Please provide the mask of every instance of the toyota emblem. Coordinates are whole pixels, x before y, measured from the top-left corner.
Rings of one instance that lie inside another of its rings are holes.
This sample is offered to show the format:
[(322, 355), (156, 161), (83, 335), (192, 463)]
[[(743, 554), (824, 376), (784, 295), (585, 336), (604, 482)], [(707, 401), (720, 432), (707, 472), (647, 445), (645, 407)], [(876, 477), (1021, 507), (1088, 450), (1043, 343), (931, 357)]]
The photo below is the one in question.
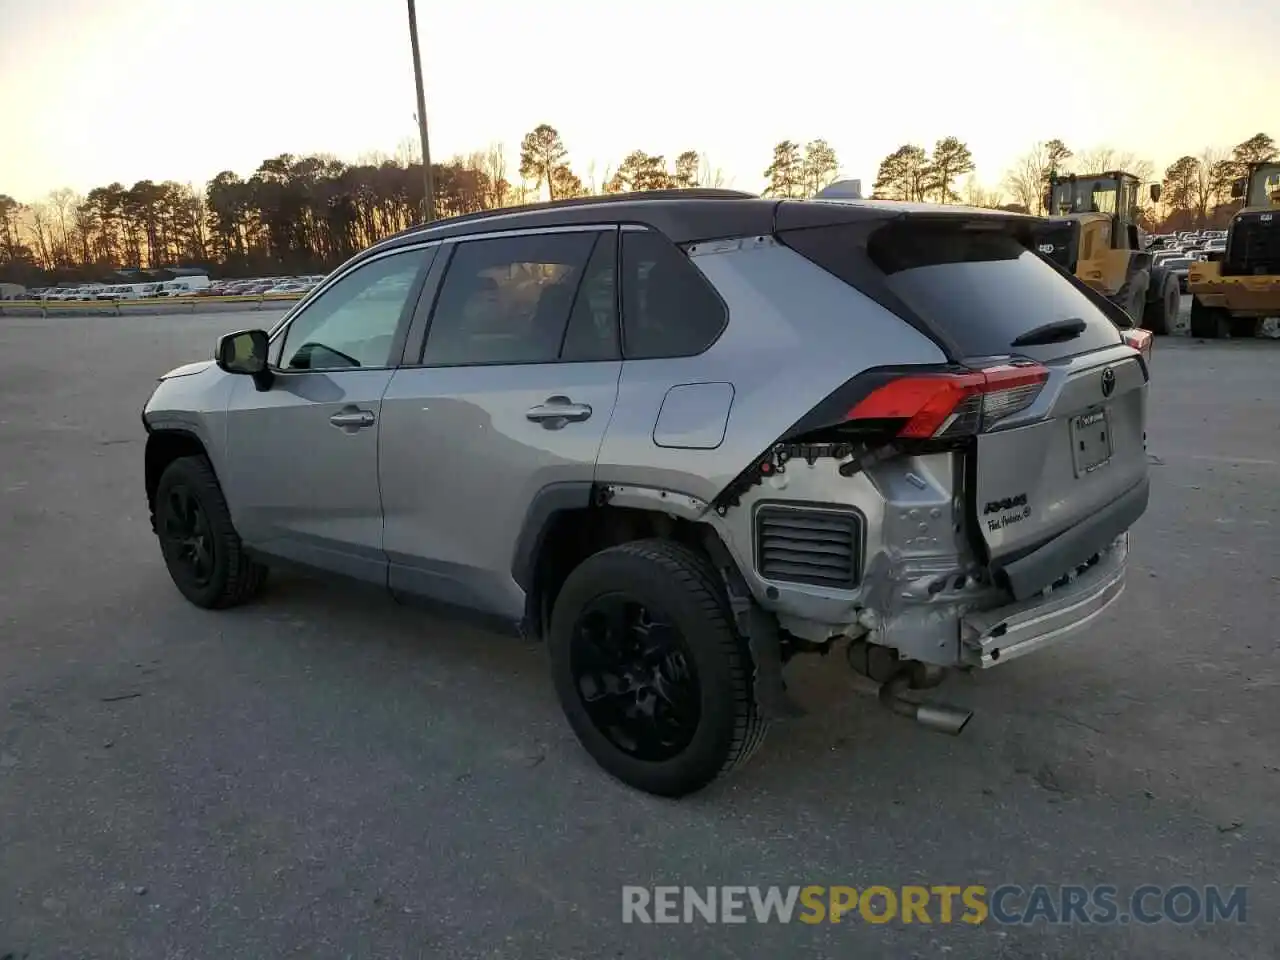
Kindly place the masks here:
[(1109, 397), (1114, 391), (1116, 384), (1116, 376), (1113, 368), (1108, 368), (1103, 371), (1101, 379), (1101, 389), (1104, 397)]

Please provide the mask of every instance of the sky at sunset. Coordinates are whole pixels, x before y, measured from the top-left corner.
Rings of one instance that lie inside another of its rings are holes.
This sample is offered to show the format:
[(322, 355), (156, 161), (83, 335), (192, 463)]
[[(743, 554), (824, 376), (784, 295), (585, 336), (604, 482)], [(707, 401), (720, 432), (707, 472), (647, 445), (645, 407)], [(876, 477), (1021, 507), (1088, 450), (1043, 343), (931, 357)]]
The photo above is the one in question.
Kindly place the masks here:
[[(1013, 159), (1035, 141), (1059, 137), (1078, 150), (1106, 144), (1150, 159), (1160, 169), (1183, 154), (1236, 143), (1263, 129), (1280, 138), (1280, 3), (1261, 0), (1072, 0), (861, 1), (857, 0), (576, 2), (572, 0), (418, 0), (433, 158), (438, 160), (503, 141), (514, 169), (520, 136), (542, 121), (557, 126), (584, 181), (594, 160), (597, 178), (633, 148), (672, 157), (686, 148), (706, 153), (736, 187), (757, 190), (777, 140), (825, 138), (838, 150), (843, 174), (872, 182), (880, 158), (906, 141), (928, 146), (948, 134), (969, 142), (982, 181), (996, 186)], [(0, 191), (28, 202), (64, 185), (80, 192), (108, 182), (170, 179), (200, 184), (225, 168), (247, 176), (269, 155), (325, 152), (349, 161), (376, 150), (390, 154), (417, 129), (405, 0), (0, 0)]]

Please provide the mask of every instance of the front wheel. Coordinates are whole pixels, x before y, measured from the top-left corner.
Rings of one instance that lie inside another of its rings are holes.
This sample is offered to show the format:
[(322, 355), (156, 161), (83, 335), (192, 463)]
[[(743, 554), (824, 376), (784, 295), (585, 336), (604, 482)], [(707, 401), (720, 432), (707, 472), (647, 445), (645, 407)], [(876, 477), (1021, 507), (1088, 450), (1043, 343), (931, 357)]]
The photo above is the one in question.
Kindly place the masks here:
[(694, 792), (748, 760), (763, 740), (767, 724), (757, 711), (752, 691), (753, 668), (747, 646), (730, 625), (720, 584), (712, 566), (693, 550), (671, 541), (643, 540), (609, 548), (588, 558), (569, 575), (554, 604), (549, 640), (552, 672), (560, 704), (581, 744), (603, 769), (629, 785), (652, 794), (677, 797)]
[(245, 603), (260, 591), (266, 579), (267, 568), (248, 557), (232, 523), (231, 516), (211, 464), (203, 455), (176, 459), (164, 470), (157, 487), (154, 504), (155, 526), (166, 567), (176, 587), (188, 601), (202, 608), (221, 609)]

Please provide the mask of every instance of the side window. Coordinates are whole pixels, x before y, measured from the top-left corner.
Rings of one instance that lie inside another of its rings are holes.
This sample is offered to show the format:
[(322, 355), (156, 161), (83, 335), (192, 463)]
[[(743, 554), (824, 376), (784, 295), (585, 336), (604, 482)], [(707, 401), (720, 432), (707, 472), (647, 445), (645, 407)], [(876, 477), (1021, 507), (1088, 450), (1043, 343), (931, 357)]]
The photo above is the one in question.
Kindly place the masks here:
[(420, 270), (431, 256), (429, 251), (415, 249), (392, 254), (372, 261), (352, 271), (320, 295), (293, 321), (285, 332), (278, 366), (287, 370), (381, 367), (389, 365), (396, 331)]
[(560, 354), (561, 361), (604, 361), (620, 358), (619, 342), (616, 271), (617, 247), (617, 233), (612, 231), (599, 236), (574, 301)]
[(680, 250), (659, 234), (647, 232), (624, 232), (622, 236), (622, 294), (623, 352), (626, 359), (638, 359), (691, 356), (703, 352), (718, 338), (728, 321), (725, 305), (697, 269)]
[(559, 357), (574, 302), (599, 235), (583, 232), (509, 237), (459, 242), (448, 266), (430, 322), (422, 363), (429, 365), (507, 364), (553, 362)]

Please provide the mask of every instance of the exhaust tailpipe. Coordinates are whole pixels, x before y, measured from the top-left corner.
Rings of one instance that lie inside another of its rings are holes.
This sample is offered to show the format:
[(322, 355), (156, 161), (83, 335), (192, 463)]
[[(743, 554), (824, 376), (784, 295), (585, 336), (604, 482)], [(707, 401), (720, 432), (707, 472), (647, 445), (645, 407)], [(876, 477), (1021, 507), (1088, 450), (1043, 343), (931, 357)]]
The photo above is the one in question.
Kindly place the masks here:
[(925, 702), (917, 706), (915, 718), (919, 723), (931, 730), (953, 736), (958, 736), (973, 717), (972, 711), (944, 703), (933, 703)]
[(880, 703), (893, 712), (914, 720), (929, 729), (953, 736), (958, 736), (973, 716), (972, 711), (943, 703), (926, 702), (918, 703), (907, 699), (902, 695), (910, 686), (910, 674), (903, 672), (892, 678), (881, 686), (879, 694)]

